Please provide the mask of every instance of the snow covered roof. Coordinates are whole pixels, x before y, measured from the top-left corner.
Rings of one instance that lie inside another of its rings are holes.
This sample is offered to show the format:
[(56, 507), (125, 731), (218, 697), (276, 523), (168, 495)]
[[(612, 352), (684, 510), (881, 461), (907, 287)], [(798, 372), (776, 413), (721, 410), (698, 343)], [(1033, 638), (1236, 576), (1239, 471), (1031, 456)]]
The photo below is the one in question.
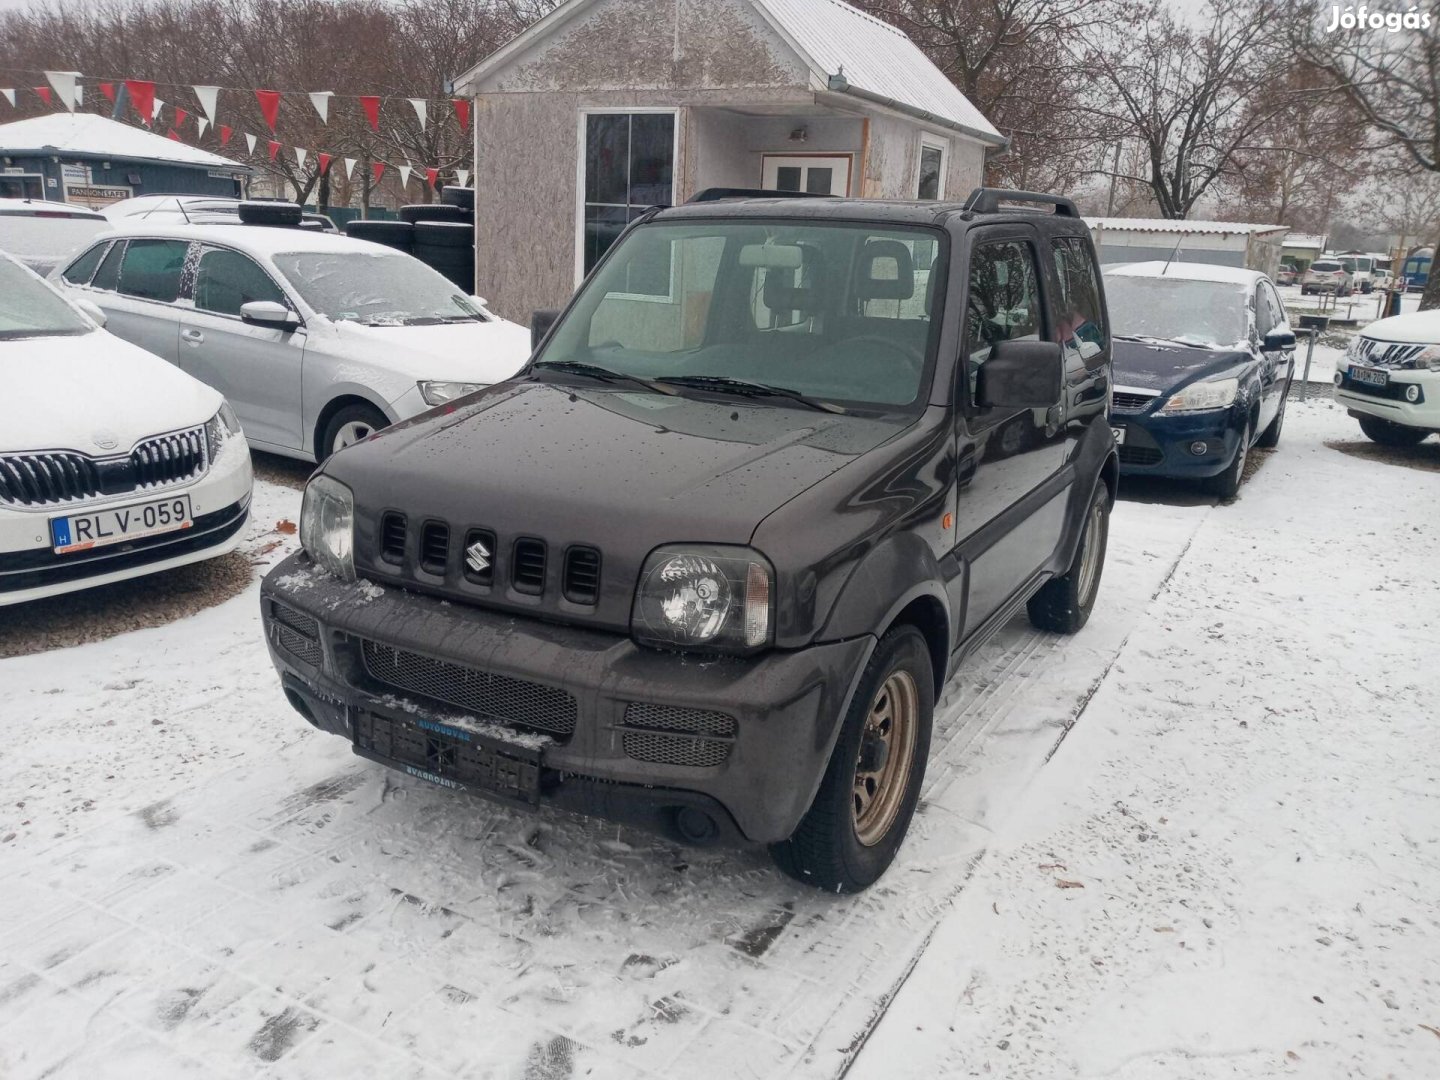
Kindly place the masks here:
[(139, 218), (129, 219), (108, 233), (117, 237), (136, 236), (165, 239), (195, 240), (228, 246), (262, 258), (294, 253), (339, 253), (396, 254), (394, 248), (333, 233), (310, 229), (248, 225), (237, 222), (233, 224), (186, 225), (180, 224), (148, 225)]
[[(838, 0), (748, 0), (760, 14), (810, 69), (814, 89), (848, 94), (922, 118), (996, 146), (1008, 145), (1007, 140), (903, 31)], [(481, 81), (498, 73), (540, 41), (592, 6), (597, 0), (566, 0), (545, 17), (455, 80), (456, 93), (477, 93)]]
[(1325, 249), (1327, 237), (1323, 235), (1301, 234), (1291, 233), (1283, 242), (1282, 247), (1287, 248), (1306, 249), (1313, 248), (1320, 251)]
[(27, 152), (63, 153), (85, 157), (164, 162), (234, 172), (251, 172), (246, 165), (98, 114), (57, 112), (0, 125), (0, 153), (11, 155)]
[(1289, 228), (1283, 225), (1204, 221), (1200, 220), (1173, 220), (1169, 219), (1092, 217), (1085, 219), (1091, 229), (1122, 231), (1196, 235), (1229, 235), (1278, 232), (1287, 233)]
[(1150, 277), (1164, 277), (1180, 280), (1228, 283), (1247, 286), (1267, 276), (1262, 272), (1245, 268), (1204, 263), (1152, 261), (1108, 266), (1103, 271), (1105, 276)]

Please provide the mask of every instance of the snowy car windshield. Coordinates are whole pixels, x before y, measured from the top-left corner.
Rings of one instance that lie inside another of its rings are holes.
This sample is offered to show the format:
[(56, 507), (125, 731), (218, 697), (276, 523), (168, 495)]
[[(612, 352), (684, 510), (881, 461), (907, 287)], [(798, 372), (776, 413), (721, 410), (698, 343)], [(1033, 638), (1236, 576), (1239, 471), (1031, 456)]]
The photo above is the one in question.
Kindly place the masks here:
[(95, 328), (49, 287), (21, 267), (5, 259), (0, 259), (0, 340), (46, 336), (89, 334)]
[(1106, 297), (1115, 337), (1176, 343), (1204, 347), (1226, 346), (1248, 339), (1247, 290), (1239, 283), (1188, 280), (1180, 278), (1135, 276), (1116, 274), (1105, 278)]
[(367, 252), (304, 252), (275, 255), (274, 262), (312, 309), (332, 320), (356, 322), (372, 326), (406, 326), (486, 321), (481, 309), (448, 279), (415, 258), (402, 253), (374, 254)]

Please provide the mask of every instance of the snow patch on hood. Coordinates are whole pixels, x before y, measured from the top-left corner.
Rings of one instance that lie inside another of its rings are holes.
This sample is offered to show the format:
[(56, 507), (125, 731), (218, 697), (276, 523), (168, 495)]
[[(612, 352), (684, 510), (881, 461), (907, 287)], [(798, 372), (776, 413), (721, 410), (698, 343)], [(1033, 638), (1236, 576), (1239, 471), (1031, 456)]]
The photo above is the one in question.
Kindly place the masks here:
[(366, 360), (420, 380), (454, 381), (492, 385), (510, 378), (528, 361), (530, 353), (530, 331), (517, 325), (497, 318), (485, 323), (476, 321), (425, 326), (371, 326), (347, 320), (331, 322), (339, 341), (329, 346), (348, 359)]

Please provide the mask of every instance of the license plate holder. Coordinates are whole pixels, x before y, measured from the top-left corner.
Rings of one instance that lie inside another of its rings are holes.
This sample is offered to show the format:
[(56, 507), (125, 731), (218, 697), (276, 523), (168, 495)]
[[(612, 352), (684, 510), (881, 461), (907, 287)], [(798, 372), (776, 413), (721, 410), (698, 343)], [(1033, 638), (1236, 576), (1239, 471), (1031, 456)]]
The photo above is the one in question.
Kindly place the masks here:
[(1121, 446), (1125, 445), (1126, 439), (1126, 428), (1122, 426), (1112, 426), (1112, 432), (1116, 446)]
[(1382, 387), (1388, 386), (1390, 379), (1389, 372), (1385, 370), (1358, 366), (1351, 366), (1350, 371), (1350, 376), (1352, 380), (1363, 385)]
[(53, 552), (59, 556), (185, 530), (194, 527), (192, 506), (189, 494), (177, 494), (164, 498), (82, 512), (51, 518), (49, 522)]
[(392, 716), (365, 709), (350, 710), (354, 753), (438, 786), (531, 806), (539, 804), (542, 749), (519, 745), (478, 733), (444, 720), (418, 716)]

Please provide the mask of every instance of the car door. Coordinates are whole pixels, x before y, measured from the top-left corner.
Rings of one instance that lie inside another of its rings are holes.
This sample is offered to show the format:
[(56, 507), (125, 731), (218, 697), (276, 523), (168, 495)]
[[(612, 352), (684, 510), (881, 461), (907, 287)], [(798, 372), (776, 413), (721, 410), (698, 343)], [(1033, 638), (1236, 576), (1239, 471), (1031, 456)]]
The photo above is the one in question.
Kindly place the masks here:
[(957, 426), (957, 555), (968, 572), (963, 623), (967, 636), (986, 621), (1051, 558), (1059, 542), (1064, 521), (1063, 469), (1067, 437), (1063, 405), (1058, 399), (1049, 409), (981, 409), (976, 402), (978, 374), (1000, 340), (1052, 341), (1055, 330), (1047, 314), (1035, 229), (1017, 224), (976, 230), (968, 262), (965, 324), (956, 398), (965, 405)]
[(1266, 429), (1279, 407), (1277, 385), (1283, 361), (1282, 353), (1265, 349), (1265, 339), (1275, 324), (1275, 314), (1265, 294), (1265, 282), (1256, 283), (1253, 299), (1253, 308), (1251, 339), (1252, 347), (1259, 362), (1259, 376), (1261, 395), (1258, 420), (1254, 434), (1258, 434)]
[(241, 319), (241, 306), (252, 301), (270, 301), (295, 306), (271, 275), (250, 256), (230, 248), (208, 244), (199, 247), (191, 289), (192, 304), (180, 319), (180, 364), (185, 371), (223, 393), (236, 412), (250, 441), (295, 451), (302, 447), (302, 367), (305, 332), (252, 324)]
[(114, 243), (89, 285), (97, 293), (91, 297), (107, 315), (106, 330), (172, 363), (178, 362), (179, 310), (177, 303), (181, 293), (189, 241), (173, 239), (131, 238)]
[(1272, 330), (1289, 331), (1288, 317), (1275, 289), (1267, 280), (1259, 283), (1256, 308), (1257, 323), (1269, 329), (1260, 329), (1260, 346), (1266, 361), (1266, 420), (1262, 430), (1280, 409), (1293, 375), (1294, 347), (1270, 350), (1265, 349), (1265, 335)]

